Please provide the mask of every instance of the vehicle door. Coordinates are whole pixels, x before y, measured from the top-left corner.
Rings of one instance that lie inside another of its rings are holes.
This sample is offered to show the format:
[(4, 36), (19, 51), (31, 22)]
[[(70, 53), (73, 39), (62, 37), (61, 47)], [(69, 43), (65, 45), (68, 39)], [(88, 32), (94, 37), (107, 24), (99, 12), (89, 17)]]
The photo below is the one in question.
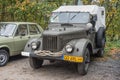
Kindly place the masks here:
[(29, 30), (29, 32), (30, 38), (34, 38), (42, 36), (41, 35), (41, 31), (39, 27), (40, 26), (38, 26), (35, 24), (28, 24)]
[(19, 24), (15, 34), (14, 41), (16, 53), (20, 54), (21, 51), (25, 49), (24, 48), (26, 44), (29, 39), (28, 31), (28, 27), (27, 24), (20, 24), (20, 26)]

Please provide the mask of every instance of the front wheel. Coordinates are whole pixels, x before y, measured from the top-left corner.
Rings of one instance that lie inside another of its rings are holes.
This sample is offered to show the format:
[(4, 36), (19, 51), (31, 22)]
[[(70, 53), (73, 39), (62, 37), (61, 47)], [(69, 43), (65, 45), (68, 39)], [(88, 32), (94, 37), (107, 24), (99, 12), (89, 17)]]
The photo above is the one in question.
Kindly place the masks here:
[(5, 66), (7, 63), (9, 59), (9, 55), (7, 51), (3, 50), (0, 50), (0, 67), (3, 66)]
[(37, 69), (41, 67), (42, 67), (43, 62), (44, 61), (36, 58), (30, 57), (29, 60), (30, 65), (33, 69)]
[(90, 61), (90, 53), (88, 48), (87, 47), (83, 55), (83, 63), (77, 63), (77, 68), (78, 72), (80, 75), (84, 75), (87, 74)]

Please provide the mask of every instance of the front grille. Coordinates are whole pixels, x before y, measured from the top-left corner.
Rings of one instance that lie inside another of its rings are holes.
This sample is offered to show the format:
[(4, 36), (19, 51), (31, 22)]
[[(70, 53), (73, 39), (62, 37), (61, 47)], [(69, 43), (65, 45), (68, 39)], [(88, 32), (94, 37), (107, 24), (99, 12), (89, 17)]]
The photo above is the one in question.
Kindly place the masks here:
[(57, 36), (43, 36), (43, 50), (49, 50), (55, 52), (57, 51), (58, 43), (57, 45), (58, 40)]

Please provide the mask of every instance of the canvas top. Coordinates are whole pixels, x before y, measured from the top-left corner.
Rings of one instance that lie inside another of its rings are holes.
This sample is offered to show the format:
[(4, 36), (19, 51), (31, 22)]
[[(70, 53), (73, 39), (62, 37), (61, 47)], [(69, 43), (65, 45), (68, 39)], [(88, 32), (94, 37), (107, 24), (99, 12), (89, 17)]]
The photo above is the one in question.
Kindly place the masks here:
[(72, 6), (62, 6), (52, 12), (89, 12), (91, 14), (97, 14), (97, 12), (99, 8), (99, 6), (95, 5), (80, 5), (76, 6), (70, 5)]

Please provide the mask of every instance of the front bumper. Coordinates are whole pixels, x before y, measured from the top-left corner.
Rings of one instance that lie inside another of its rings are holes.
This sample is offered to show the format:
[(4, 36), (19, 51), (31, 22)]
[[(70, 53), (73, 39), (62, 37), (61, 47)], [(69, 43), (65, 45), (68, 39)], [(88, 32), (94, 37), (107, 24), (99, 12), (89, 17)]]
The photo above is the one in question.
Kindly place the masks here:
[(57, 60), (63, 60), (63, 56), (62, 52), (53, 53), (49, 51), (37, 51), (33, 52), (21, 52), (22, 57), (23, 56), (30, 57), (34, 57), (42, 59), (49, 59), (54, 60), (52, 59)]
[(33, 57), (41, 59), (52, 60), (59, 60), (73, 62), (78, 63), (82, 63), (83, 61), (83, 57), (79, 56), (68, 55), (61, 53), (63, 52), (58, 52), (54, 53), (49, 51), (43, 51), (39, 50), (41, 51), (30, 52), (32, 53), (26, 52), (25, 52), (20, 53), (24, 56)]

